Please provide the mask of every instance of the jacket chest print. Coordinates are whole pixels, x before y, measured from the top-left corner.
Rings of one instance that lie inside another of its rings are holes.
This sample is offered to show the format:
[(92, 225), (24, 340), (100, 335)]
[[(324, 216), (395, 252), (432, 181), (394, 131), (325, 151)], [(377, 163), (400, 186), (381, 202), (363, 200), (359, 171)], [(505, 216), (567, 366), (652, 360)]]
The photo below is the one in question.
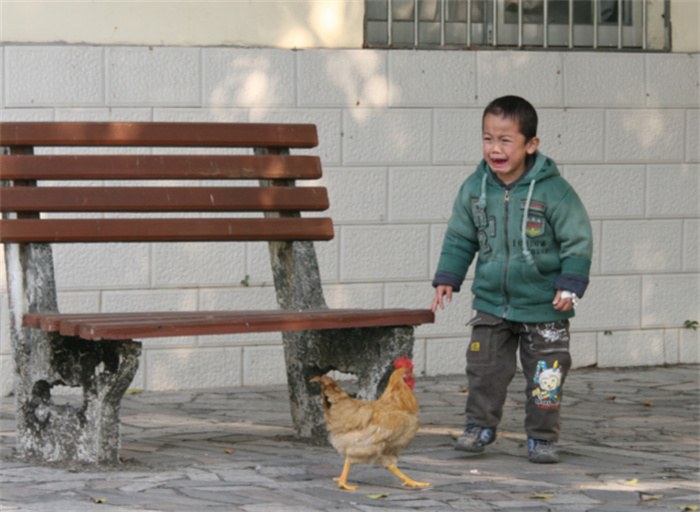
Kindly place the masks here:
[(492, 248), (488, 239), (496, 236), (496, 222), (493, 216), (489, 217), (485, 209), (480, 207), (478, 204), (478, 198), (472, 198), (472, 211), (475, 225), (478, 230), (478, 238), (481, 252), (485, 254), (491, 252)]
[[(545, 215), (546, 205), (543, 201), (531, 201), (526, 212), (526, 199), (520, 199), (520, 205), (521, 215), (527, 215), (525, 230), (527, 237), (527, 246), (532, 255), (546, 254), (551, 250), (550, 243), (547, 239), (535, 240), (548, 232)], [(487, 210), (479, 206), (477, 197), (472, 197), (471, 203), (474, 222), (477, 232), (481, 254), (491, 253), (493, 249), (489, 239), (496, 237), (497, 223), (495, 216), (489, 216)], [(520, 238), (520, 230), (516, 238), (511, 236), (508, 242), (514, 248), (522, 248), (524, 240)]]
[(542, 218), (534, 216), (528, 216), (526, 224), (526, 232), (529, 236), (534, 237), (538, 236), (544, 233), (544, 222)]
[(543, 235), (546, 231), (545, 213), (546, 205), (541, 202), (531, 201), (527, 212), (525, 212), (526, 202), (525, 200), (521, 200), (520, 208), (523, 212), (523, 215), (527, 215), (526, 226), (525, 231), (530, 238), (535, 238)]

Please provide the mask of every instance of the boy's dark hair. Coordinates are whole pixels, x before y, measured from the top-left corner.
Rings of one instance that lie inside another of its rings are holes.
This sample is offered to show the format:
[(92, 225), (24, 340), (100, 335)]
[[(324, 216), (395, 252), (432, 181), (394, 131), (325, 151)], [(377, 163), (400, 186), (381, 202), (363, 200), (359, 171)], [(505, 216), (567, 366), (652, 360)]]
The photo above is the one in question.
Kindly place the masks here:
[(482, 118), (482, 126), (483, 120), (487, 114), (492, 114), (498, 116), (502, 116), (519, 122), (520, 126), (520, 132), (525, 136), (526, 142), (536, 136), (537, 132), (538, 117), (535, 108), (526, 100), (517, 96), (503, 96), (490, 102), (485, 109)]

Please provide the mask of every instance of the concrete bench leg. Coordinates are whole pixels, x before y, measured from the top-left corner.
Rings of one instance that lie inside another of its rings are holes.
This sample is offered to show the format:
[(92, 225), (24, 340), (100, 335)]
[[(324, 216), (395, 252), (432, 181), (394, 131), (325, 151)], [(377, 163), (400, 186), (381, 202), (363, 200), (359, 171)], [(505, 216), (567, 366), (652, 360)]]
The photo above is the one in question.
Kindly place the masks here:
[[(22, 327), (22, 316), (28, 312), (56, 312), (57, 308), (52, 252), (49, 244), (5, 244), (5, 252), (10, 308), (10, 330), (12, 339), (15, 374), (15, 394), (17, 421), (17, 452), (20, 457), (48, 462), (59, 461), (75, 461), (95, 463), (118, 463), (119, 442), (119, 417), (120, 401), (138, 367), (141, 344), (130, 340), (93, 342)], [(76, 405), (55, 403), (51, 395), (52, 388), (57, 385), (83, 388), (82, 403)]]
[[(20, 366), (16, 388), (17, 414), (17, 449), (20, 457), (45, 461), (72, 461), (108, 464), (117, 464), (120, 444), (120, 402), (136, 372), (142, 344), (130, 340), (120, 341), (95, 342), (49, 334), (43, 343), (33, 344), (33, 351), (24, 355), (35, 361), (32, 366)], [(55, 385), (82, 387), (82, 401), (78, 404), (56, 404), (52, 398), (51, 391)]]

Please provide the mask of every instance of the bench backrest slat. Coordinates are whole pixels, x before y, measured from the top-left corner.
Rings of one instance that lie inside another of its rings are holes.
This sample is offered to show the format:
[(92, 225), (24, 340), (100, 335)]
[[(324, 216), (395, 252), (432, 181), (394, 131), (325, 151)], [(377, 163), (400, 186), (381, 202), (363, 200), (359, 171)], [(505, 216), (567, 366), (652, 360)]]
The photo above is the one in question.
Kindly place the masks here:
[(328, 240), (333, 238), (333, 226), (330, 218), (282, 218), (246, 219), (170, 219), (32, 219), (0, 220), (1, 238), (3, 242), (109, 242), (113, 241), (134, 242), (216, 241), (310, 240)]
[(16, 155), (10, 156), (0, 156), (0, 179), (9, 180), (51, 180), (124, 179), (128, 180), (145, 179), (317, 179), (322, 175), (320, 158), (316, 156), (284, 155), (34, 155), (30, 157)]
[(7, 146), (135, 146), (158, 147), (168, 146), (205, 147), (262, 147), (311, 148), (318, 145), (318, 138), (315, 125), (303, 124), (206, 123), (130, 122), (113, 123), (49, 122), (5, 122), (0, 125), (0, 144)]
[(320, 187), (146, 187), (4, 187), (0, 191), (0, 211), (83, 212), (125, 212), (212, 211), (247, 212), (260, 211), (320, 211), (329, 208), (327, 189)]

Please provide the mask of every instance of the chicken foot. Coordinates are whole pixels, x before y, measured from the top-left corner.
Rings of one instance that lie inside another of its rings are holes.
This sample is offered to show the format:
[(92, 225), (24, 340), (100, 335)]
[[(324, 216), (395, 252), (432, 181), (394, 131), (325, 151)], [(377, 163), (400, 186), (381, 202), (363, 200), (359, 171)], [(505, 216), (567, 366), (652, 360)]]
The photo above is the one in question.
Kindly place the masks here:
[(413, 480), (401, 472), (396, 465), (392, 465), (386, 468), (400, 478), (403, 482), (402, 486), (415, 487), (426, 487), (430, 486), (430, 483), (417, 482)]
[(348, 485), (346, 482), (351, 464), (349, 458), (346, 458), (343, 470), (341, 476), (333, 479), (338, 482), (338, 488), (352, 491), (357, 489), (357, 486)]
[[(413, 480), (400, 471), (396, 465), (391, 465), (386, 468), (400, 478), (403, 486), (412, 487), (427, 487), (431, 485), (430, 483), (417, 482)], [(347, 479), (351, 465), (350, 461), (347, 457), (340, 477), (334, 478), (334, 481), (338, 482), (338, 487), (341, 489), (353, 491), (359, 487), (347, 484)]]

